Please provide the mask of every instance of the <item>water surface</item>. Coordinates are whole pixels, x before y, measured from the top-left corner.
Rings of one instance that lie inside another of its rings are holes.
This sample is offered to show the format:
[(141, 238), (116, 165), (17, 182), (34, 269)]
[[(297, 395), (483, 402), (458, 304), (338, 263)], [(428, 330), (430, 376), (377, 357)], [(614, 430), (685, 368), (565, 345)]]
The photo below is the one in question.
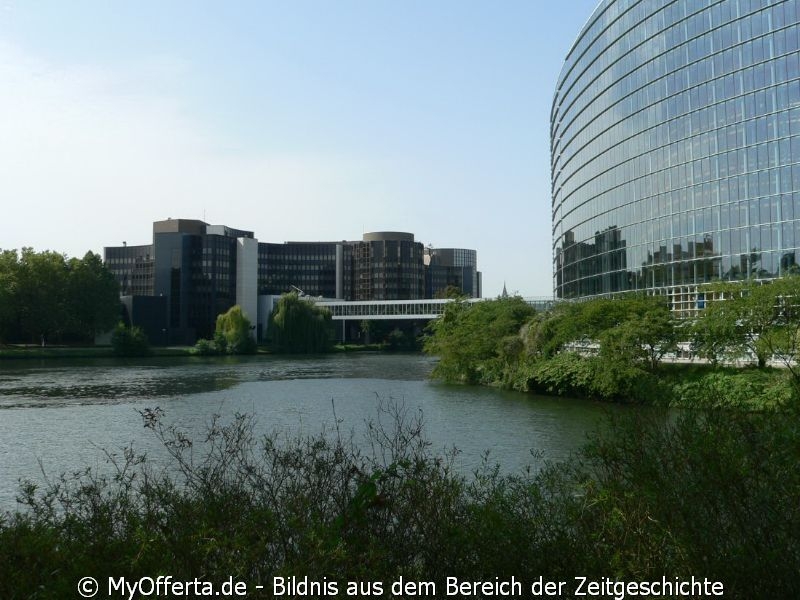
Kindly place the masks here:
[(254, 415), (258, 431), (314, 434), (340, 420), (340, 428), (362, 440), (366, 421), (377, 417), (379, 407), (393, 401), (412, 413), (421, 412), (434, 451), (458, 448), (457, 465), (467, 473), (480, 465), (488, 451), (489, 461), (499, 463), (506, 472), (541, 467), (543, 460), (562, 460), (582, 444), (607, 411), (617, 408), (581, 400), (547, 398), (487, 388), (442, 384), (428, 379), (435, 360), (419, 354), (350, 353), (313, 357), (165, 358), (126, 362), (107, 360), (0, 361), (0, 510), (13, 509), (20, 478), (42, 482), (46, 473), (51, 476), (88, 467), (107, 469), (107, 455), (130, 445), (156, 459), (164, 460), (164, 452), (150, 430), (144, 429), (139, 411), (157, 406), (165, 411), (167, 422), (176, 424), (198, 440), (215, 413), (227, 419), (238, 412)]

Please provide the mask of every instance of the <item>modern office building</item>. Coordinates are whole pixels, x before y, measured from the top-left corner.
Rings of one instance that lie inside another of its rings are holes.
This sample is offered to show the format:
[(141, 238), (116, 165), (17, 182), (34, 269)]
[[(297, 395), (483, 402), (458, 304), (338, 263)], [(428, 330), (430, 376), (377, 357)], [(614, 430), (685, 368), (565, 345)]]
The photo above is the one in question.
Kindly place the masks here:
[[(396, 232), (366, 233), (360, 241), (266, 243), (256, 240), (253, 232), (186, 219), (169, 219), (153, 223), (152, 245), (105, 247), (105, 262), (120, 284), (128, 319), (134, 324), (145, 327), (151, 340), (190, 344), (198, 338), (210, 338), (213, 334), (217, 316), (238, 303), (254, 325), (254, 337), (262, 339), (275, 297), (293, 290), (307, 296), (332, 299), (372, 301), (389, 300), (416, 300), (425, 298), (426, 264), (423, 245), (410, 233)], [(448, 280), (454, 285), (462, 286), (465, 294), (474, 295), (474, 282), (479, 275), (476, 270), (476, 254), (474, 250), (450, 249), (442, 252), (444, 264), (463, 262), (470, 275)], [(139, 301), (139, 297), (159, 297), (159, 302)], [(157, 313), (164, 309), (167, 314), (162, 319)]]
[(771, 279), (797, 267), (800, 240), (800, 0), (602, 0), (569, 52), (557, 84), (551, 116), (552, 221), (555, 295), (560, 298), (578, 298), (632, 290), (671, 295), (675, 307), (691, 303), (698, 285), (712, 280)]
[(258, 282), (259, 294), (268, 294), (277, 295), (294, 290), (298, 290), (307, 295), (329, 298), (348, 299), (352, 297), (351, 283), (352, 259), (352, 242), (287, 242), (285, 243), (258, 243)]
[(477, 298), (481, 297), (480, 282), (480, 274), (477, 270), (477, 254), (475, 250), (456, 248), (438, 248), (426, 247), (425, 252), (426, 280), (426, 298), (435, 298), (451, 287), (459, 288), (464, 295)]
[(199, 337), (210, 338), (213, 334), (217, 315), (238, 303), (254, 322), (257, 312), (257, 243), (252, 232), (207, 224), (201, 221), (185, 219), (170, 219), (153, 223), (153, 244), (146, 246), (105, 247), (105, 263), (120, 283), (122, 296), (154, 296), (166, 298), (168, 330), (168, 338), (171, 343), (192, 343)]
[(425, 298), (424, 248), (422, 243), (415, 242), (413, 233), (399, 232), (375, 232), (364, 234), (361, 242), (353, 242), (353, 299), (362, 301), (371, 300), (406, 300), (421, 299)]
[(414, 241), (414, 234), (401, 232), (375, 232), (363, 234), (362, 241), (259, 243), (259, 294), (279, 294), (298, 289), (307, 295), (348, 300), (383, 300), (420, 299), (425, 298), (423, 244)]
[(135, 246), (129, 246), (123, 242), (123, 246), (105, 249), (105, 264), (115, 275), (120, 287), (120, 294), (125, 295), (149, 296), (153, 295), (154, 256), (152, 244)]

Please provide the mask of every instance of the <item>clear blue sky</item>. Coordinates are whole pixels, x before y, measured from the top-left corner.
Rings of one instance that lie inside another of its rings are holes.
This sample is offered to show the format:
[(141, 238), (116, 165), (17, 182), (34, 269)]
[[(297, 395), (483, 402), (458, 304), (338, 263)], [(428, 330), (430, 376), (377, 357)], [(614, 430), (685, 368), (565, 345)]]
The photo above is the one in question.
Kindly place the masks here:
[(359, 239), (364, 231), (390, 230), (411, 231), (426, 245), (476, 248), (486, 296), (499, 295), (503, 285), (526, 296), (552, 294), (549, 168), (549, 114), (555, 82), (569, 48), (596, 5), (596, 0), (475, 2), (427, 0), (306, 2), (58, 1), (0, 0), (0, 248), (52, 249), (74, 256), (110, 245), (150, 243), (152, 220), (184, 217), (253, 230), (261, 241)]

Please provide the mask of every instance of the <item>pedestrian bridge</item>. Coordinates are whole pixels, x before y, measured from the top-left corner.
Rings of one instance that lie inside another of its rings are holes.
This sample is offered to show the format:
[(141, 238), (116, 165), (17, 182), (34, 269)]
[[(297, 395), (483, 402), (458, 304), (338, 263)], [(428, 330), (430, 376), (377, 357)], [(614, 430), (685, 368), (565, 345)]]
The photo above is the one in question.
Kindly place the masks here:
[[(350, 320), (392, 320), (405, 319), (409, 320), (424, 319), (428, 320), (438, 318), (444, 311), (446, 305), (454, 300), (448, 299), (401, 300), (371, 301), (351, 301), (320, 299), (314, 301), (316, 305), (330, 310), (333, 320), (341, 321)], [(532, 297), (523, 299), (537, 310), (546, 310), (554, 305), (554, 300), (549, 297)], [(484, 301), (484, 298), (472, 298), (465, 301), (473, 303)]]

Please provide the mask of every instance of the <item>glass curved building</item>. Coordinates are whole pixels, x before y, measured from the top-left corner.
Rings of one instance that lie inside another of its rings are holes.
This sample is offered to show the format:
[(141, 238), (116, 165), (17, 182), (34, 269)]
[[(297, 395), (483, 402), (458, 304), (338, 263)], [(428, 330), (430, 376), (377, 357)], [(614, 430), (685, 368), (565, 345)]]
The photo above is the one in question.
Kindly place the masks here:
[(560, 298), (577, 298), (634, 290), (673, 295), (675, 302), (691, 302), (699, 284), (715, 280), (768, 279), (799, 267), (800, 238), (800, 0), (602, 0), (568, 54), (557, 84), (551, 115), (552, 212), (555, 295)]

